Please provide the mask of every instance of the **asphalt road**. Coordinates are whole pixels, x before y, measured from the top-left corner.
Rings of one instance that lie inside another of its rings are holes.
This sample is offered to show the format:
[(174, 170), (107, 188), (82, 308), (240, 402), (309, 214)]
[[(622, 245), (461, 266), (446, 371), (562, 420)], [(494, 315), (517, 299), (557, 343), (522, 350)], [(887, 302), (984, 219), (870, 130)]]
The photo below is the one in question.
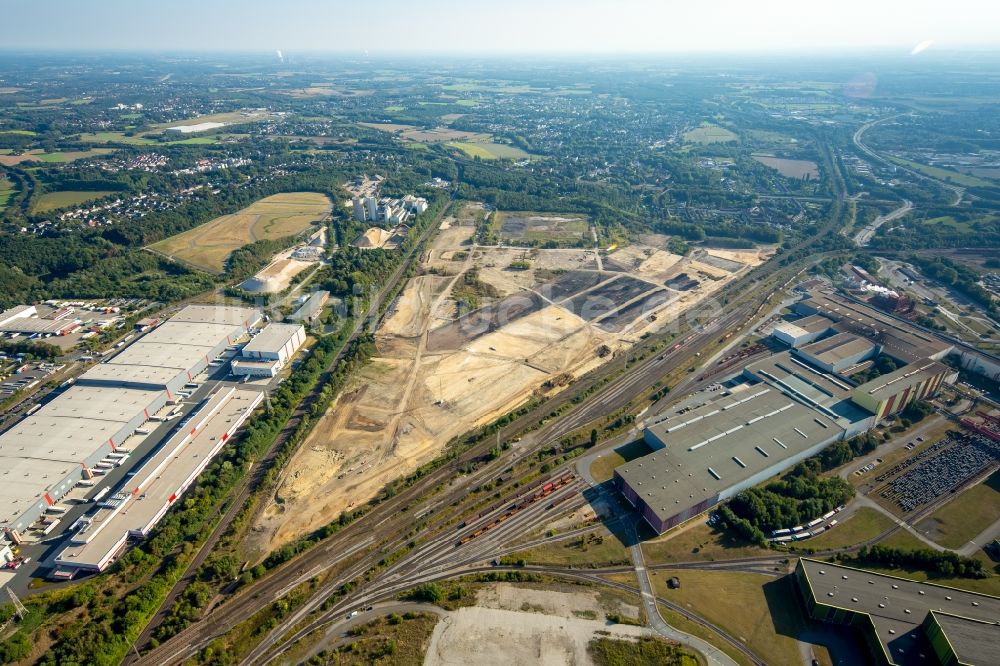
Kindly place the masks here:
[(627, 533), (631, 538), (632, 543), (628, 546), (633, 562), (635, 574), (639, 584), (640, 594), (648, 622), (651, 628), (666, 639), (679, 642), (692, 648), (703, 655), (710, 666), (737, 666), (737, 662), (722, 651), (703, 640), (690, 634), (681, 631), (671, 626), (664, 621), (660, 613), (656, 597), (651, 584), (641, 548), (634, 525), (629, 525)]

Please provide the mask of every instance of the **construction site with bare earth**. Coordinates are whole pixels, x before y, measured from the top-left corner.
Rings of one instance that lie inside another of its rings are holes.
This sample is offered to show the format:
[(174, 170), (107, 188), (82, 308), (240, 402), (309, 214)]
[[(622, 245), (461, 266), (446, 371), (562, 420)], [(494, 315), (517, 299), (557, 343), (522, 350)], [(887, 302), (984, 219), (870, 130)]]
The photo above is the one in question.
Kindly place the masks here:
[[(246, 546), (248, 557), (258, 557), (337, 518), (341, 513), (372, 499), (387, 482), (406, 474), (439, 455), (451, 439), (507, 413), (536, 394), (560, 392), (569, 382), (631, 347), (645, 335), (663, 329), (771, 255), (772, 250), (697, 249), (683, 257), (666, 251), (666, 237), (644, 235), (637, 243), (609, 251), (586, 248), (543, 249), (475, 244), (477, 226), (489, 212), (480, 204), (465, 204), (457, 213), (445, 218), (421, 261), (419, 274), (410, 280), (376, 333), (377, 355), (353, 379), (296, 452), (268, 504), (260, 512)], [(537, 224), (536, 238), (547, 226)]]

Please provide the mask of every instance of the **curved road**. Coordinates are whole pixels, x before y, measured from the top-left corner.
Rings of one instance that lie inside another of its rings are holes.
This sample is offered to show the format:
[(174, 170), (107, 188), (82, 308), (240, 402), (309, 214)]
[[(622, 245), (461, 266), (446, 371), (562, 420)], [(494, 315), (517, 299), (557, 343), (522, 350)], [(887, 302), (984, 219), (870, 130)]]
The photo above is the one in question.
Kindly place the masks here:
[(917, 178), (931, 182), (950, 191), (956, 196), (951, 205), (958, 205), (961, 201), (965, 192), (964, 188), (942, 181), (910, 168), (894, 163), (881, 155), (863, 143), (862, 138), (865, 132), (876, 125), (907, 114), (898, 113), (893, 115), (867, 122), (855, 131), (852, 138), (854, 145), (862, 152), (871, 158), (889, 166), (905, 172)]

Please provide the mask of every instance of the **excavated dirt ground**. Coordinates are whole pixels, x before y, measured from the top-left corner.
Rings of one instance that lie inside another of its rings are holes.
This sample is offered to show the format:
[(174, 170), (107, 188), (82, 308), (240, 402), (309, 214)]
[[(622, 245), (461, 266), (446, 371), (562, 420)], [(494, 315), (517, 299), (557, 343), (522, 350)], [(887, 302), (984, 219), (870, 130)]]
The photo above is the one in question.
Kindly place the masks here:
[[(560, 375), (578, 376), (605, 362), (595, 351), (604, 344), (616, 352), (632, 346), (645, 332), (657, 330), (764, 258), (763, 252), (713, 250), (696, 252), (684, 258), (645, 244), (629, 246), (603, 257), (603, 262), (627, 269), (598, 271), (596, 252), (582, 249), (545, 250), (472, 246), (474, 223), (483, 210), (469, 207), (445, 222), (423, 264), (424, 274), (412, 279), (376, 335), (378, 356), (357, 374), (289, 462), (274, 496), (258, 517), (247, 545), (247, 557), (259, 556), (299, 536), (337, 519), (342, 511), (365, 503), (389, 481), (408, 473), (437, 456), (449, 440), (498, 417), (525, 401), (547, 380)], [(481, 300), (481, 309), (458, 318), (451, 292), (466, 271), (478, 269), (479, 279), (494, 286), (502, 298)], [(665, 282), (684, 272), (699, 282), (698, 287), (682, 293), (665, 287)], [(530, 270), (510, 270), (509, 263), (520, 258), (531, 263)], [(730, 273), (717, 266), (736, 267), (743, 267)]]
[(570, 592), (538, 589), (502, 584), (480, 591), (475, 606), (462, 608), (450, 613), (437, 624), (431, 637), (424, 662), (425, 666), (478, 665), (517, 665), (582, 666), (594, 664), (587, 650), (588, 643), (597, 635), (609, 635), (619, 639), (653, 635), (648, 628), (606, 622), (605, 615), (611, 611), (637, 618), (638, 608), (607, 599), (600, 599), (598, 594), (587, 590)]

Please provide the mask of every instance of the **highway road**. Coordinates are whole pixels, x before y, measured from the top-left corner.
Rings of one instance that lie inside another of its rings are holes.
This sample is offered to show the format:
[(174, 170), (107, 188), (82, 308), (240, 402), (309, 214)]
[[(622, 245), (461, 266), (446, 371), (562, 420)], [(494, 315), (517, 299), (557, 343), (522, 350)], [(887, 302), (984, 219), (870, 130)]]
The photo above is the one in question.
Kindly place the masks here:
[(907, 114), (898, 113), (885, 117), (867, 122), (856, 130), (852, 138), (854, 145), (862, 152), (871, 158), (886, 165), (904, 172), (919, 179), (934, 183), (939, 186), (950, 191), (955, 195), (955, 200), (950, 204), (955, 206), (961, 203), (965, 192), (964, 188), (942, 181), (907, 167), (898, 164), (884, 157), (863, 143), (863, 134), (876, 125)]
[(878, 216), (855, 235), (854, 240), (858, 246), (867, 246), (878, 229), (885, 223), (894, 221), (904, 216), (913, 209), (913, 205), (911, 201), (904, 199), (901, 206), (887, 214)]

